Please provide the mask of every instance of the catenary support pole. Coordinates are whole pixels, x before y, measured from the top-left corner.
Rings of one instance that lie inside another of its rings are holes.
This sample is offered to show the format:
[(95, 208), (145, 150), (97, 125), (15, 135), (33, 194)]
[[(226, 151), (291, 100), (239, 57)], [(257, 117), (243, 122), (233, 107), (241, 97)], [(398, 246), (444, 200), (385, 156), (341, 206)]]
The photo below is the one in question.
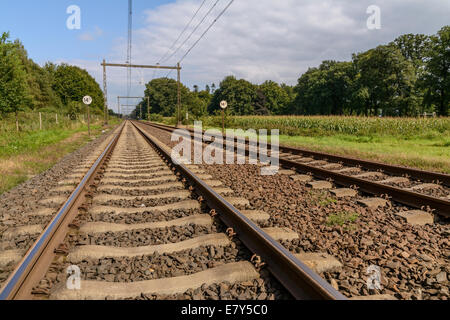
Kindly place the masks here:
[(108, 114), (107, 95), (107, 86), (106, 67), (106, 62), (104, 58), (103, 61), (103, 78), (104, 96), (104, 111), (105, 123), (107, 126), (108, 122)]
[(180, 63), (177, 63), (177, 127), (179, 127), (181, 122), (181, 80)]

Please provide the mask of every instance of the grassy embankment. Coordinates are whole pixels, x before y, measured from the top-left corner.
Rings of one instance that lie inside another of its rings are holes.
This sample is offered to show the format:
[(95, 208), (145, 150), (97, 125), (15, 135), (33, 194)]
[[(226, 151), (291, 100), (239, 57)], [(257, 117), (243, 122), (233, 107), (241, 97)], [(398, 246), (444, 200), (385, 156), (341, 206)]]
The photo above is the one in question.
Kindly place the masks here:
[[(286, 116), (252, 117), (227, 117), (227, 128), (256, 129), (280, 129), (280, 144), (318, 151), (406, 166), (446, 173), (450, 173), (450, 118), (433, 118), (429, 119), (407, 118), (376, 118), (354, 117), (308, 117)], [(204, 128), (221, 128), (221, 117), (208, 117), (203, 119)], [(171, 119), (165, 119), (167, 123)]]
[[(16, 126), (14, 116), (10, 115), (0, 119), (0, 194), (7, 191), (50, 168), (62, 158), (101, 134), (103, 129), (101, 120), (95, 121), (91, 126), (91, 138), (89, 138), (87, 125), (83, 119), (79, 120), (70, 120), (66, 117), (60, 116), (56, 125), (55, 114), (42, 114), (43, 120), (43, 129), (39, 131), (39, 118), (37, 114), (21, 114), (20, 119), (20, 132), (16, 132)], [(117, 119), (112, 121), (117, 124)]]

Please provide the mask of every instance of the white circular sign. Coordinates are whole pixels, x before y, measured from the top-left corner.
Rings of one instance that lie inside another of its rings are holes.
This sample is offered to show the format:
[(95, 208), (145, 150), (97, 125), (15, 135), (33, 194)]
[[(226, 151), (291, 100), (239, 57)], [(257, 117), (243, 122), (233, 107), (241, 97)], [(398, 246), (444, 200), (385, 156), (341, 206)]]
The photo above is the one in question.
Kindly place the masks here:
[(92, 102), (92, 98), (90, 96), (87, 96), (83, 97), (83, 103), (87, 105), (90, 105)]
[(220, 106), (222, 109), (226, 109), (228, 105), (226, 101), (222, 101), (220, 102)]

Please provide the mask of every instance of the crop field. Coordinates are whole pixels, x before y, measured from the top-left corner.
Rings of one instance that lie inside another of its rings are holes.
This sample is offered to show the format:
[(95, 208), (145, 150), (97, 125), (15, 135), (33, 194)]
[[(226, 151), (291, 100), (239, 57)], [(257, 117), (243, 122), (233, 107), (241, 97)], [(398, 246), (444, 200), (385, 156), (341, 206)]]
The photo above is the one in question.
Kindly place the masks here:
[(369, 136), (373, 135), (384, 136), (409, 137), (424, 134), (450, 134), (450, 118), (434, 118), (430, 119), (416, 118), (392, 118), (360, 117), (343, 117), (335, 116), (331, 117), (319, 116), (315, 117), (279, 116), (260, 117), (233, 117), (229, 119), (228, 125), (231, 127), (239, 127), (259, 129), (261, 128), (270, 129), (279, 129), (281, 134), (290, 136), (305, 135), (326, 135), (345, 134), (359, 136)]

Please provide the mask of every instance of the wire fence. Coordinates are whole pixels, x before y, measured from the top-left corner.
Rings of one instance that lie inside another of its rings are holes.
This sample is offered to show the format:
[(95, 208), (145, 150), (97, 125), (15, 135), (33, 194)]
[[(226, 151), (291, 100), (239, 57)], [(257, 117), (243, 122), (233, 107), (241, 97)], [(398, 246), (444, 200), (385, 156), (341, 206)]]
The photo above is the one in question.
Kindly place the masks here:
[[(0, 115), (0, 133), (9, 132), (29, 132), (41, 130), (49, 130), (59, 128), (64, 128), (73, 129), (82, 125), (87, 124), (87, 114), (72, 114), (41, 112), (19, 112), (16, 120), (16, 113), (11, 113)], [(103, 117), (99, 115), (91, 115), (91, 123), (96, 123), (103, 120)]]

